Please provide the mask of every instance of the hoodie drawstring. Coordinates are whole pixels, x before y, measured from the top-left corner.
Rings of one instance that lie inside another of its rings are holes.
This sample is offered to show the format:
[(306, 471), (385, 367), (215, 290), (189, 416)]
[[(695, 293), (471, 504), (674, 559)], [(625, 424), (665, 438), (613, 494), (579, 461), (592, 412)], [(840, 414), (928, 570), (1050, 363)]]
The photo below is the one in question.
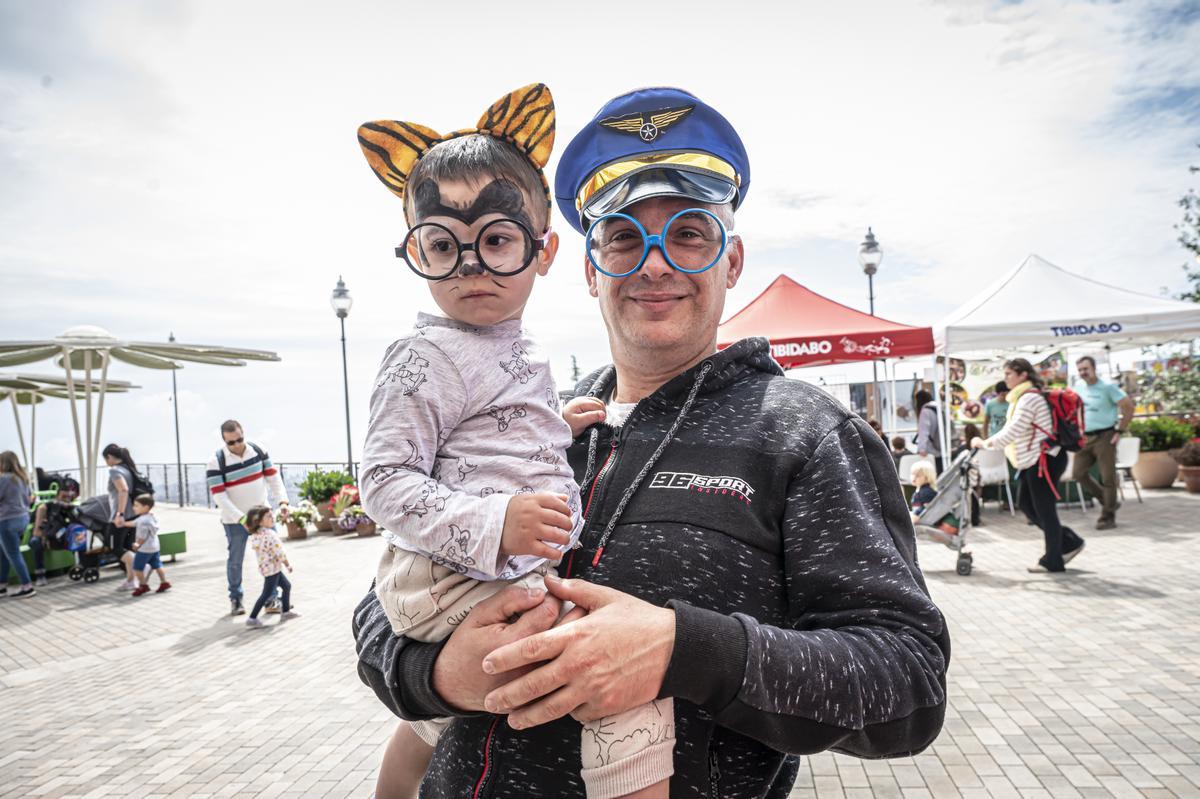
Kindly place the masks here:
[[(615, 511), (611, 516), (598, 544), (597, 550), (592, 562), (593, 567), (598, 565), (605, 546), (619, 521), (621, 516), (642, 482), (659, 459), (677, 432), (683, 421), (693, 406), (704, 381), (714, 367), (710, 361), (706, 361), (701, 368), (678, 415), (652, 455), (643, 466), (629, 487), (624, 493)], [(596, 445), (596, 436), (594, 430), (589, 449), (589, 461), (588, 476), (590, 476)], [(587, 485), (586, 478), (583, 484)]]

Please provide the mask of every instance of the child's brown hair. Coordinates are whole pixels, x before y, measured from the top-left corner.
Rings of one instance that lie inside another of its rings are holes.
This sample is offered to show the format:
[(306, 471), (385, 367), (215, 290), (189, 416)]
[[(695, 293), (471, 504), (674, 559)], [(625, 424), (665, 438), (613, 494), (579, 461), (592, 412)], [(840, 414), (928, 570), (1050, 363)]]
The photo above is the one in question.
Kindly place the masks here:
[(246, 519), (246, 528), (252, 533), (258, 531), (263, 517), (272, 512), (270, 507), (265, 505), (256, 505), (247, 512)]
[(418, 188), (426, 179), (438, 183), (445, 181), (485, 182), (488, 178), (510, 182), (520, 190), (534, 228), (531, 232), (536, 236), (545, 231), (549, 221), (549, 205), (542, 201), (544, 190), (541, 176), (533, 164), (510, 143), (504, 140), (485, 134), (469, 134), (438, 143), (417, 161), (408, 180), (410, 190), (406, 192), (404, 201), (407, 219), (411, 225), (417, 222), (413, 203)]
[(133, 501), (136, 504), (142, 505), (148, 509), (152, 509), (155, 504), (155, 500), (152, 494), (144, 493), (135, 497)]

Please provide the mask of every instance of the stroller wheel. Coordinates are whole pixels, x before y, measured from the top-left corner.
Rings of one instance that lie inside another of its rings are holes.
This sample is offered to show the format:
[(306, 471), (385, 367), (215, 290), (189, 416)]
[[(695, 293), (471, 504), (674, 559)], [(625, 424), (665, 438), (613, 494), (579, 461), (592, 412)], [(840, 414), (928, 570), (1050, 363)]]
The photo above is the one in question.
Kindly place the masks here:
[(100, 577), (99, 570), (96, 568), (89, 567), (83, 571), (83, 580), (87, 583), (93, 583), (98, 581)]
[(68, 575), (72, 581), (80, 581), (83, 577), (84, 569), (78, 566), (74, 566), (69, 570)]
[(973, 557), (969, 554), (961, 554), (957, 560), (956, 573), (962, 576), (967, 576), (971, 574), (973, 565)]

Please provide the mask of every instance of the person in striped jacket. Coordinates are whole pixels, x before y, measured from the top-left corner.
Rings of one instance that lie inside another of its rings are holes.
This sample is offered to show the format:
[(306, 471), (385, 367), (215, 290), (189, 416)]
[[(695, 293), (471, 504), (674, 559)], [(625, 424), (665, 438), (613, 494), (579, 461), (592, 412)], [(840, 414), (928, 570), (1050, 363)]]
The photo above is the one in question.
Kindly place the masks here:
[(1004, 381), (1009, 390), (1006, 422), (1003, 428), (987, 439), (976, 437), (970, 442), (973, 448), (1003, 449), (1010, 462), (1019, 472), (1019, 504), (1027, 516), (1044, 532), (1045, 552), (1036, 565), (1028, 567), (1028, 572), (1064, 572), (1066, 563), (1083, 551), (1085, 541), (1070, 528), (1062, 525), (1057, 514), (1055, 486), (1066, 468), (1068, 453), (1058, 445), (1047, 449), (1042, 459), (1043, 443), (1054, 429), (1052, 412), (1048, 402), (1041, 393), (1044, 383), (1029, 361), (1021, 357), (1006, 361), (1004, 368)]
[[(285, 488), (278, 470), (263, 447), (246, 440), (240, 423), (235, 420), (227, 420), (221, 426), (223, 445), (208, 463), (206, 472), (208, 488), (220, 512), (228, 543), (227, 576), (231, 615), (244, 615), (242, 580), (242, 570), (249, 533), (242, 523), (245, 514), (254, 506), (267, 505), (277, 508), (279, 518), (286, 522), (288, 515), (288, 500)], [(279, 613), (278, 601), (273, 599), (267, 608), (267, 613)]]

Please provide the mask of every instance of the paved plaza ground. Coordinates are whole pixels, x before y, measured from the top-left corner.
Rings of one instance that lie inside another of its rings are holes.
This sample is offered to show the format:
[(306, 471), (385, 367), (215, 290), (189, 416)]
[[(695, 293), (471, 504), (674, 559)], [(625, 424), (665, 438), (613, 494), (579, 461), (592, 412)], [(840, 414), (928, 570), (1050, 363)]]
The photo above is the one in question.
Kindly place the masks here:
[[(296, 567), (294, 599), (303, 618), (255, 632), (228, 616), (224, 588), (224, 536), (213, 511), (163, 509), (164, 530), (187, 527), (190, 551), (167, 569), (175, 589), (135, 599), (115, 591), (115, 572), (90, 585), (58, 579), (31, 601), (0, 600), (0, 797), (367, 797), (393, 720), (356, 677), (349, 618), (373, 571), (381, 541), (324, 534), (288, 545)], [(793, 797), (851, 797), (1200, 797), (1200, 497), (1177, 491), (1145, 492), (1145, 502), (1126, 501), (1116, 531), (1093, 532), (1095, 511), (1064, 510), (1064, 519), (1088, 537), (1088, 548), (1066, 576), (1026, 574), (1039, 553), (1041, 533), (990, 504), (974, 538), (975, 574), (956, 576), (952, 551), (923, 542), (919, 555), (934, 597), (950, 621), (953, 645), (948, 716), (942, 736), (918, 758), (869, 762), (828, 754), (804, 759)], [(248, 592), (262, 584), (248, 556)]]

